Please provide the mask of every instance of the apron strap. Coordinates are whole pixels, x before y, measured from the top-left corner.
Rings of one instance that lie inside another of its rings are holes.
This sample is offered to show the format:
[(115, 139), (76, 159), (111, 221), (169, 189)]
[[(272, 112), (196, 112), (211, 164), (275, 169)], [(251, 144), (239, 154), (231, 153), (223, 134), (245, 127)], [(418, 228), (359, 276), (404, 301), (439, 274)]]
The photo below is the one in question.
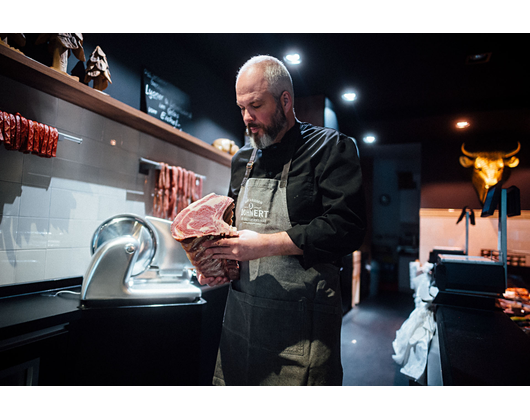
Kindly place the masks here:
[(280, 184), (280, 188), (285, 188), (287, 184), (288, 174), (290, 167), (292, 159), (284, 165), (282, 172)]
[[(247, 164), (245, 174), (241, 186), (245, 186), (245, 185), (249, 178), (255, 159), (257, 152), (257, 148), (254, 148), (252, 152), (251, 156)], [(285, 188), (287, 184), (288, 174), (290, 167), (292, 159), (287, 162), (284, 166), (282, 171), (280, 184), (280, 188)]]
[(257, 152), (257, 148), (254, 148), (250, 158), (246, 166), (246, 170), (245, 173), (241, 186), (245, 186), (246, 183), (249, 178), (255, 159), (256, 154)]

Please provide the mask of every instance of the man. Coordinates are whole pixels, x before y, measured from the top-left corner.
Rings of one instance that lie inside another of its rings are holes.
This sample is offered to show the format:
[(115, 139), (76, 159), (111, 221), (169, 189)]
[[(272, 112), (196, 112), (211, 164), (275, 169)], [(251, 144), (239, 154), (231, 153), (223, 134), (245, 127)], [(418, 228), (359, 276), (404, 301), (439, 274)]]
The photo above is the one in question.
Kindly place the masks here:
[[(341, 257), (354, 251), (362, 244), (365, 230), (365, 214), (358, 152), (354, 140), (331, 129), (317, 127), (298, 121), (294, 114), (292, 80), (282, 62), (268, 55), (251, 58), (240, 70), (236, 82), (236, 98), (252, 145), (243, 147), (233, 158), (229, 195), (237, 201), (235, 220), (239, 236), (206, 242), (208, 257), (240, 260), (240, 279), (232, 282), (227, 301), (222, 335), (213, 382), (218, 385), (341, 385), (340, 334), (342, 316), (339, 279)], [(201, 284), (215, 285), (227, 282), (226, 278), (200, 278)]]

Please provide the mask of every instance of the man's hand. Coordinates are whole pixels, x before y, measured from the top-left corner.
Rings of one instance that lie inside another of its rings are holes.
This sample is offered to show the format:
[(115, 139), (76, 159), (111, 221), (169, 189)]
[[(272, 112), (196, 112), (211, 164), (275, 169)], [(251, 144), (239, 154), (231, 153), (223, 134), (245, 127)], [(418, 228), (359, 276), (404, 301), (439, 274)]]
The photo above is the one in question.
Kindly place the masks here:
[(236, 236), (218, 239), (210, 241), (205, 241), (203, 245), (208, 250), (204, 252), (204, 257), (218, 259), (227, 259), (241, 261), (247, 261), (270, 256), (281, 255), (302, 255), (303, 251), (294, 244), (286, 232), (280, 232), (272, 234), (262, 234), (249, 230), (240, 230)]
[[(247, 261), (269, 256), (282, 255), (302, 255), (303, 251), (294, 244), (286, 232), (282, 232), (271, 234), (262, 234), (248, 230), (242, 230), (237, 232), (237, 236), (218, 239), (204, 242), (203, 246), (208, 249), (203, 254), (204, 258), (237, 260), (238, 261)], [(198, 280), (201, 285), (205, 285), (214, 286), (230, 282), (227, 277), (205, 277), (198, 273)]]

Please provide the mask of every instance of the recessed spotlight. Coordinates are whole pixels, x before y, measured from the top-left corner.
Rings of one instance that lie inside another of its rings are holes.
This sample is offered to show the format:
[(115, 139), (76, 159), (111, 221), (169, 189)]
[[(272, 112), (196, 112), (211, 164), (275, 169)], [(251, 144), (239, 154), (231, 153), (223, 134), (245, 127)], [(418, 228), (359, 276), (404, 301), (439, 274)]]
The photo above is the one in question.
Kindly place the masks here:
[(456, 127), (460, 129), (468, 128), (470, 125), (470, 123), (466, 121), (459, 121), (456, 123)]
[(490, 52), (485, 52), (487, 53), (471, 54), (466, 57), (466, 64), (477, 64), (486, 63), (490, 61), (492, 53)]
[(376, 139), (375, 136), (371, 135), (366, 135), (368, 136), (363, 137), (363, 141), (366, 143), (374, 143)]
[(345, 101), (352, 102), (356, 99), (356, 93), (352, 92), (347, 92), (343, 94), (342, 97)]
[(293, 64), (293, 65), (302, 63), (301, 62), (301, 56), (297, 53), (293, 53), (295, 54), (289, 54), (284, 57), (284, 59), (287, 63), (288, 64)]

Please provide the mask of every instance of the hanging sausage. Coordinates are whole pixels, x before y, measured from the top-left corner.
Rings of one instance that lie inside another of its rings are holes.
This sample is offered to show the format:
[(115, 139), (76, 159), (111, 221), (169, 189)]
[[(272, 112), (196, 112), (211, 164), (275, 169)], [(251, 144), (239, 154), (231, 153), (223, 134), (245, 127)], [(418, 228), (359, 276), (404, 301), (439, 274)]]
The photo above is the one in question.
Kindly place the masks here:
[(155, 188), (153, 202), (153, 216), (166, 219), (172, 220), (185, 208), (190, 204), (202, 198), (202, 191), (203, 179), (192, 171), (176, 166), (171, 166), (165, 163), (159, 163), (160, 167), (156, 172), (155, 177)]
[(0, 111), (0, 143), (3, 143), (6, 149), (11, 150), (17, 150), (26, 153), (33, 153), (45, 157), (55, 157), (56, 153), (59, 134), (56, 128), (26, 118), (19, 113), (11, 114), (4, 111)]

